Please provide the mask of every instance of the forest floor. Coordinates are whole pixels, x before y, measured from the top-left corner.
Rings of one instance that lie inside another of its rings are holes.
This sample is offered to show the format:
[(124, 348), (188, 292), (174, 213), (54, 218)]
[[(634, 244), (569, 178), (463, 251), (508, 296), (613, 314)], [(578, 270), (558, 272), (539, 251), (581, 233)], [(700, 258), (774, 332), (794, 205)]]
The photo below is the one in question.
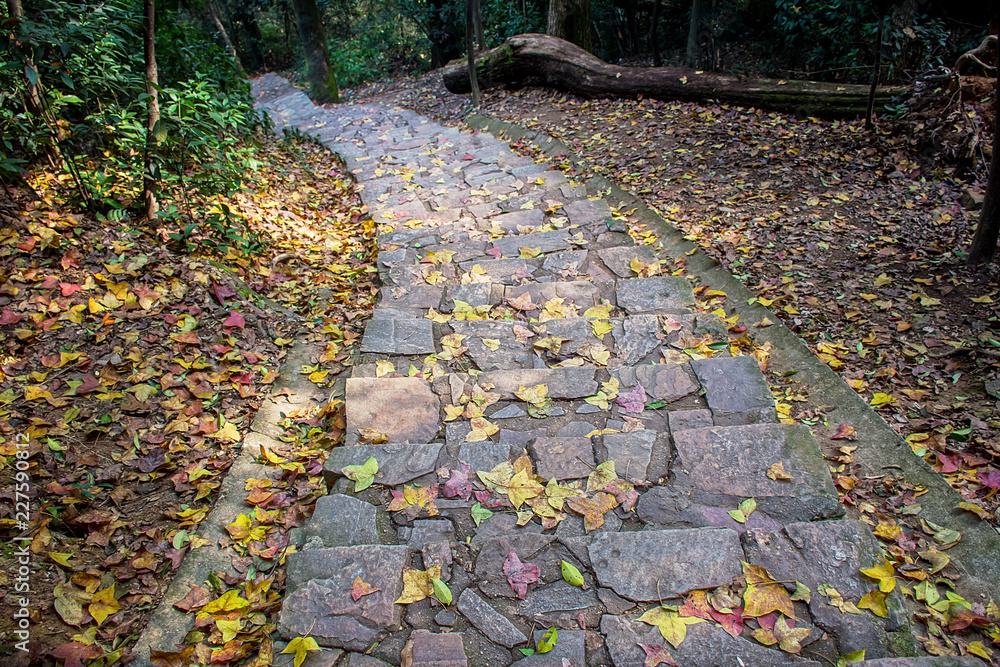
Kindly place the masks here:
[[(0, 193), (0, 534), (0, 603), (14, 611), (29, 602), (30, 652), (13, 651), (18, 620), (9, 613), (0, 617), (0, 664), (108, 664), (125, 656), (187, 553), (208, 543), (198, 535), (261, 402), (280, 373), (306, 373), (324, 398), (370, 314), (377, 289), (373, 287), (373, 226), (354, 191), (354, 183), (322, 147), (307, 141), (282, 141), (267, 134), (258, 153), (262, 166), (246, 190), (227, 202), (268, 244), (259, 255), (180, 252), (146, 229), (97, 221), (71, 205), (70, 183), (42, 170), (28, 175), (31, 188)], [(254, 580), (260, 593), (248, 611), (267, 613), (279, 608), (288, 531), (305, 520), (324, 487), (319, 472), (330, 443), (317, 435), (320, 415), (305, 415), (286, 430), (286, 456), (267, 459), (275, 468), (271, 479), (247, 486), (247, 513), (227, 528), (234, 570)], [(221, 646), (210, 659), (220, 665), (260, 653), (272, 627), (261, 621), (234, 639), (211, 625), (202, 629)], [(294, 338), (326, 349), (310, 368), (287, 368), (283, 360)]]
[[(916, 100), (908, 118), (879, 120), (875, 132), (866, 132), (863, 121), (826, 121), (728, 106), (643, 100), (587, 100), (547, 89), (487, 90), (478, 113), (514, 123), (559, 139), (585, 162), (587, 172), (603, 175), (640, 197), (740, 280), (854, 389), (966, 498), (969, 510), (998, 526), (1000, 475), (1000, 270), (996, 267), (967, 267), (962, 251), (971, 239), (978, 213), (965, 192), (984, 190), (993, 108), (930, 96)], [(350, 100), (396, 104), (453, 125), (473, 110), (467, 97), (449, 94), (436, 74), (373, 83), (346, 93)], [(878, 493), (878, 481), (841, 478), (837, 484), (850, 503)], [(537, 147), (520, 145), (525, 154), (544, 159)], [(555, 167), (572, 171), (569, 160), (555, 159)]]

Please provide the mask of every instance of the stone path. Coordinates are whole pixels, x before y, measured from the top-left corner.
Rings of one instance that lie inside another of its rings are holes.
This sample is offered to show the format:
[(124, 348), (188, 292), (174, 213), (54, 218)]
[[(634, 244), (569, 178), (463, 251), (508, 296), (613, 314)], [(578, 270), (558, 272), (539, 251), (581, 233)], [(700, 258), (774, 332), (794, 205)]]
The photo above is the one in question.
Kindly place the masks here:
[[(347, 442), (332, 451), (324, 469), (328, 487), (287, 566), (287, 590), (278, 630), (286, 641), (307, 633), (326, 648), (311, 664), (446, 666), (639, 666), (647, 659), (642, 645), (665, 646), (679, 666), (818, 664), (864, 648), (869, 665), (974, 665), (978, 661), (952, 658), (886, 659), (916, 651), (899, 588), (886, 596), (887, 616), (844, 613), (830, 603), (837, 594), (855, 604), (878, 585), (858, 572), (881, 563), (881, 549), (866, 524), (846, 518), (817, 443), (805, 426), (778, 423), (769, 387), (753, 358), (729, 356), (727, 326), (719, 317), (696, 312), (693, 289), (685, 278), (663, 275), (650, 246), (637, 245), (607, 203), (492, 137), (441, 126), (409, 111), (364, 105), (319, 108), (275, 75), (255, 82), (257, 98), (276, 123), (314, 135), (346, 161), (379, 228), (380, 301), (361, 341), (361, 357), (346, 385)], [(713, 600), (741, 594), (745, 564), (762, 567), (790, 593), (798, 580), (812, 591), (810, 600), (794, 601), (794, 624), (809, 660), (749, 638), (759, 622), (747, 618), (743, 629), (716, 603), (710, 621), (687, 625), (685, 639), (675, 648), (639, 616), (659, 604), (681, 605), (691, 591), (714, 591)], [(455, 596), (446, 608), (430, 597), (408, 604), (394, 603), (404, 592), (404, 570), (433, 570)], [(373, 486), (356, 494), (347, 474), (373, 457), (378, 465)], [(553, 651), (525, 656), (550, 626), (559, 630)], [(583, 589), (563, 580), (562, 560), (583, 572)], [(752, 497), (757, 508), (740, 524), (729, 513)], [(510, 554), (530, 566), (518, 589)], [(713, 356), (693, 361), (680, 350), (701, 346)], [(350, 593), (359, 580), (373, 591), (355, 600)]]

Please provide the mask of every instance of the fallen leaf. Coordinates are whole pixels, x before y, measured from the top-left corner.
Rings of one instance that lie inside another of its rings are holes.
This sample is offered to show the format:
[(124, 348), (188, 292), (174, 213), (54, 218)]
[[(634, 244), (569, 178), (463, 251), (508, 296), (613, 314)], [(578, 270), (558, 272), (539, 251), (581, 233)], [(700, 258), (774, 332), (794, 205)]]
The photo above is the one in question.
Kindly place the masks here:
[(304, 637), (300, 636), (292, 639), (282, 651), (282, 654), (294, 654), (293, 663), (293, 667), (300, 667), (307, 657), (309, 652), (320, 651), (320, 647), (314, 638), (308, 636)]
[(663, 606), (658, 606), (647, 611), (636, 620), (658, 627), (663, 638), (676, 649), (682, 643), (686, 636), (686, 629), (688, 625), (703, 622), (703, 619), (695, 617), (681, 617), (677, 611)]
[(375, 457), (370, 457), (363, 465), (351, 465), (343, 467), (340, 471), (348, 478), (355, 482), (354, 492), (356, 493), (368, 488), (374, 482), (374, 476), (379, 472), (379, 467)]
[(113, 615), (122, 609), (115, 597), (115, 586), (113, 583), (108, 588), (101, 590), (94, 594), (88, 607), (88, 611), (97, 622), (98, 626), (102, 625), (109, 615)]
[(520, 599), (524, 599), (527, 592), (527, 585), (538, 581), (540, 577), (540, 571), (538, 567), (531, 563), (524, 563), (518, 557), (514, 549), (511, 549), (503, 565), (503, 572), (516, 595)]
[(372, 585), (362, 580), (360, 576), (356, 576), (353, 582), (350, 595), (355, 602), (359, 600), (361, 597), (372, 594), (381, 590), (373, 587)]
[(790, 618), (795, 618), (794, 605), (788, 593), (781, 584), (777, 583), (763, 567), (743, 562), (743, 571), (747, 581), (747, 588), (744, 593), (745, 615), (758, 617), (773, 612), (779, 612)]
[(416, 570), (406, 567), (403, 571), (403, 577), (404, 589), (395, 603), (402, 604), (409, 604), (434, 596), (433, 579), (440, 579), (442, 566), (438, 564), (425, 571)]

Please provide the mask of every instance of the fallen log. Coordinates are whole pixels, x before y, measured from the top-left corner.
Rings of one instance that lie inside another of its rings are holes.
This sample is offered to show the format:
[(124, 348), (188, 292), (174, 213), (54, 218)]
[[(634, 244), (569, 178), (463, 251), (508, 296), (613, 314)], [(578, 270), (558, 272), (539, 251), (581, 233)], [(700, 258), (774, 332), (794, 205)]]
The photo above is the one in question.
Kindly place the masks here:
[[(479, 86), (482, 90), (507, 84), (520, 85), (538, 84), (557, 88), (588, 98), (635, 98), (641, 96), (663, 100), (690, 101), (716, 100), (722, 103), (763, 108), (806, 116), (829, 117), (850, 117), (864, 115), (870, 87), (863, 85), (839, 84), (795, 80), (747, 79), (677, 67), (624, 67), (607, 63), (568, 41), (542, 34), (523, 34), (511, 37), (498, 47), (476, 56), (476, 69)], [(451, 63), (443, 69), (444, 84), (450, 92), (460, 94), (470, 93), (468, 70), (465, 60)], [(875, 108), (881, 108), (906, 89), (882, 87), (876, 91)]]

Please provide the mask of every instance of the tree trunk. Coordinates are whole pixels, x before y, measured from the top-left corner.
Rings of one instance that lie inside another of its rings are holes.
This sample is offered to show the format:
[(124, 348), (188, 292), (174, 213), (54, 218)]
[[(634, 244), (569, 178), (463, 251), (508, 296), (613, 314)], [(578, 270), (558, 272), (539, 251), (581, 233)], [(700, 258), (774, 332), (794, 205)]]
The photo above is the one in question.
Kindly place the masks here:
[(473, 105), (478, 108), (481, 103), (481, 93), (477, 82), (475, 36), (477, 5), (479, 0), (466, 0), (466, 37), (467, 59), (467, 72), (469, 79)]
[(653, 65), (657, 67), (661, 66), (661, 62), (658, 39), (658, 27), (660, 8), (660, 0), (653, 0), (653, 4), (649, 34), (649, 45), (653, 59)]
[(636, 54), (638, 49), (638, 30), (636, 14), (635, 0), (627, 0), (625, 4), (626, 24), (628, 35), (628, 55), (633, 58)]
[(480, 0), (473, 0), (473, 12), (475, 36), (476, 46), (477, 50), (485, 50), (486, 48), (484, 29), (482, 19), (481, 3)]
[(883, 34), (884, 17), (881, 13), (879, 14), (876, 38), (875, 61), (873, 71), (873, 76), (868, 101), (865, 118), (865, 124), (866, 130), (871, 130), (873, 125), (873, 114), (875, 97), (880, 77), (881, 58)]
[(688, 36), (686, 48), (686, 58), (685, 63), (687, 67), (692, 69), (696, 68), (698, 52), (698, 39), (701, 20), (702, 6), (703, 0), (692, 0), (690, 20)]
[(590, 51), (592, 47), (590, 8), (590, 0), (549, 0), (549, 9), (547, 33), (575, 44), (585, 50)]
[[(608, 64), (567, 41), (541, 34), (526, 34), (512, 37), (500, 46), (478, 56), (477, 77), (480, 88), (484, 89), (501, 85), (537, 83), (566, 90), (584, 97), (597, 98), (634, 98), (640, 95), (665, 100), (695, 101), (714, 100), (724, 103), (760, 107), (807, 116), (838, 117), (860, 117), (865, 111), (868, 93), (868, 86), (798, 81), (748, 80), (712, 73), (697, 74), (694, 70), (672, 67), (622, 67)], [(466, 94), (471, 91), (466, 62), (443, 69), (445, 87), (452, 93)], [(879, 88), (875, 101), (885, 104), (902, 89)]]
[(155, 158), (157, 139), (160, 123), (160, 115), (157, 86), (158, 80), (155, 52), (155, 0), (144, 0), (143, 26), (144, 36), (145, 81), (148, 98), (147, 103), (147, 123), (146, 150), (143, 183), (143, 192), (144, 212), (147, 220), (154, 221), (158, 210), (157, 197), (157, 184), (155, 176), (156, 163)]
[[(970, 247), (968, 260), (969, 264), (989, 263), (993, 260), (1000, 235), (1000, 113), (996, 113), (993, 131), (993, 149), (988, 180), (975, 234)], [(1000, 76), (997, 77), (995, 96), (1000, 94)], [(1000, 49), (998, 49), (996, 65), (1000, 69)]]
[(20, 0), (5, 0), (8, 8), (8, 13), (10, 17), (23, 17), (23, 8)]
[(323, 27), (316, 0), (292, 0), (293, 8), (295, 12), (302, 46), (305, 54), (312, 97), (319, 104), (339, 101), (339, 91), (335, 75), (330, 65)]
[(207, 7), (214, 22), (221, 35), (223, 40), (233, 59), (239, 73), (244, 74), (245, 70), (243, 66), (233, 43), (221, 20), (214, 0), (208, 0)]

